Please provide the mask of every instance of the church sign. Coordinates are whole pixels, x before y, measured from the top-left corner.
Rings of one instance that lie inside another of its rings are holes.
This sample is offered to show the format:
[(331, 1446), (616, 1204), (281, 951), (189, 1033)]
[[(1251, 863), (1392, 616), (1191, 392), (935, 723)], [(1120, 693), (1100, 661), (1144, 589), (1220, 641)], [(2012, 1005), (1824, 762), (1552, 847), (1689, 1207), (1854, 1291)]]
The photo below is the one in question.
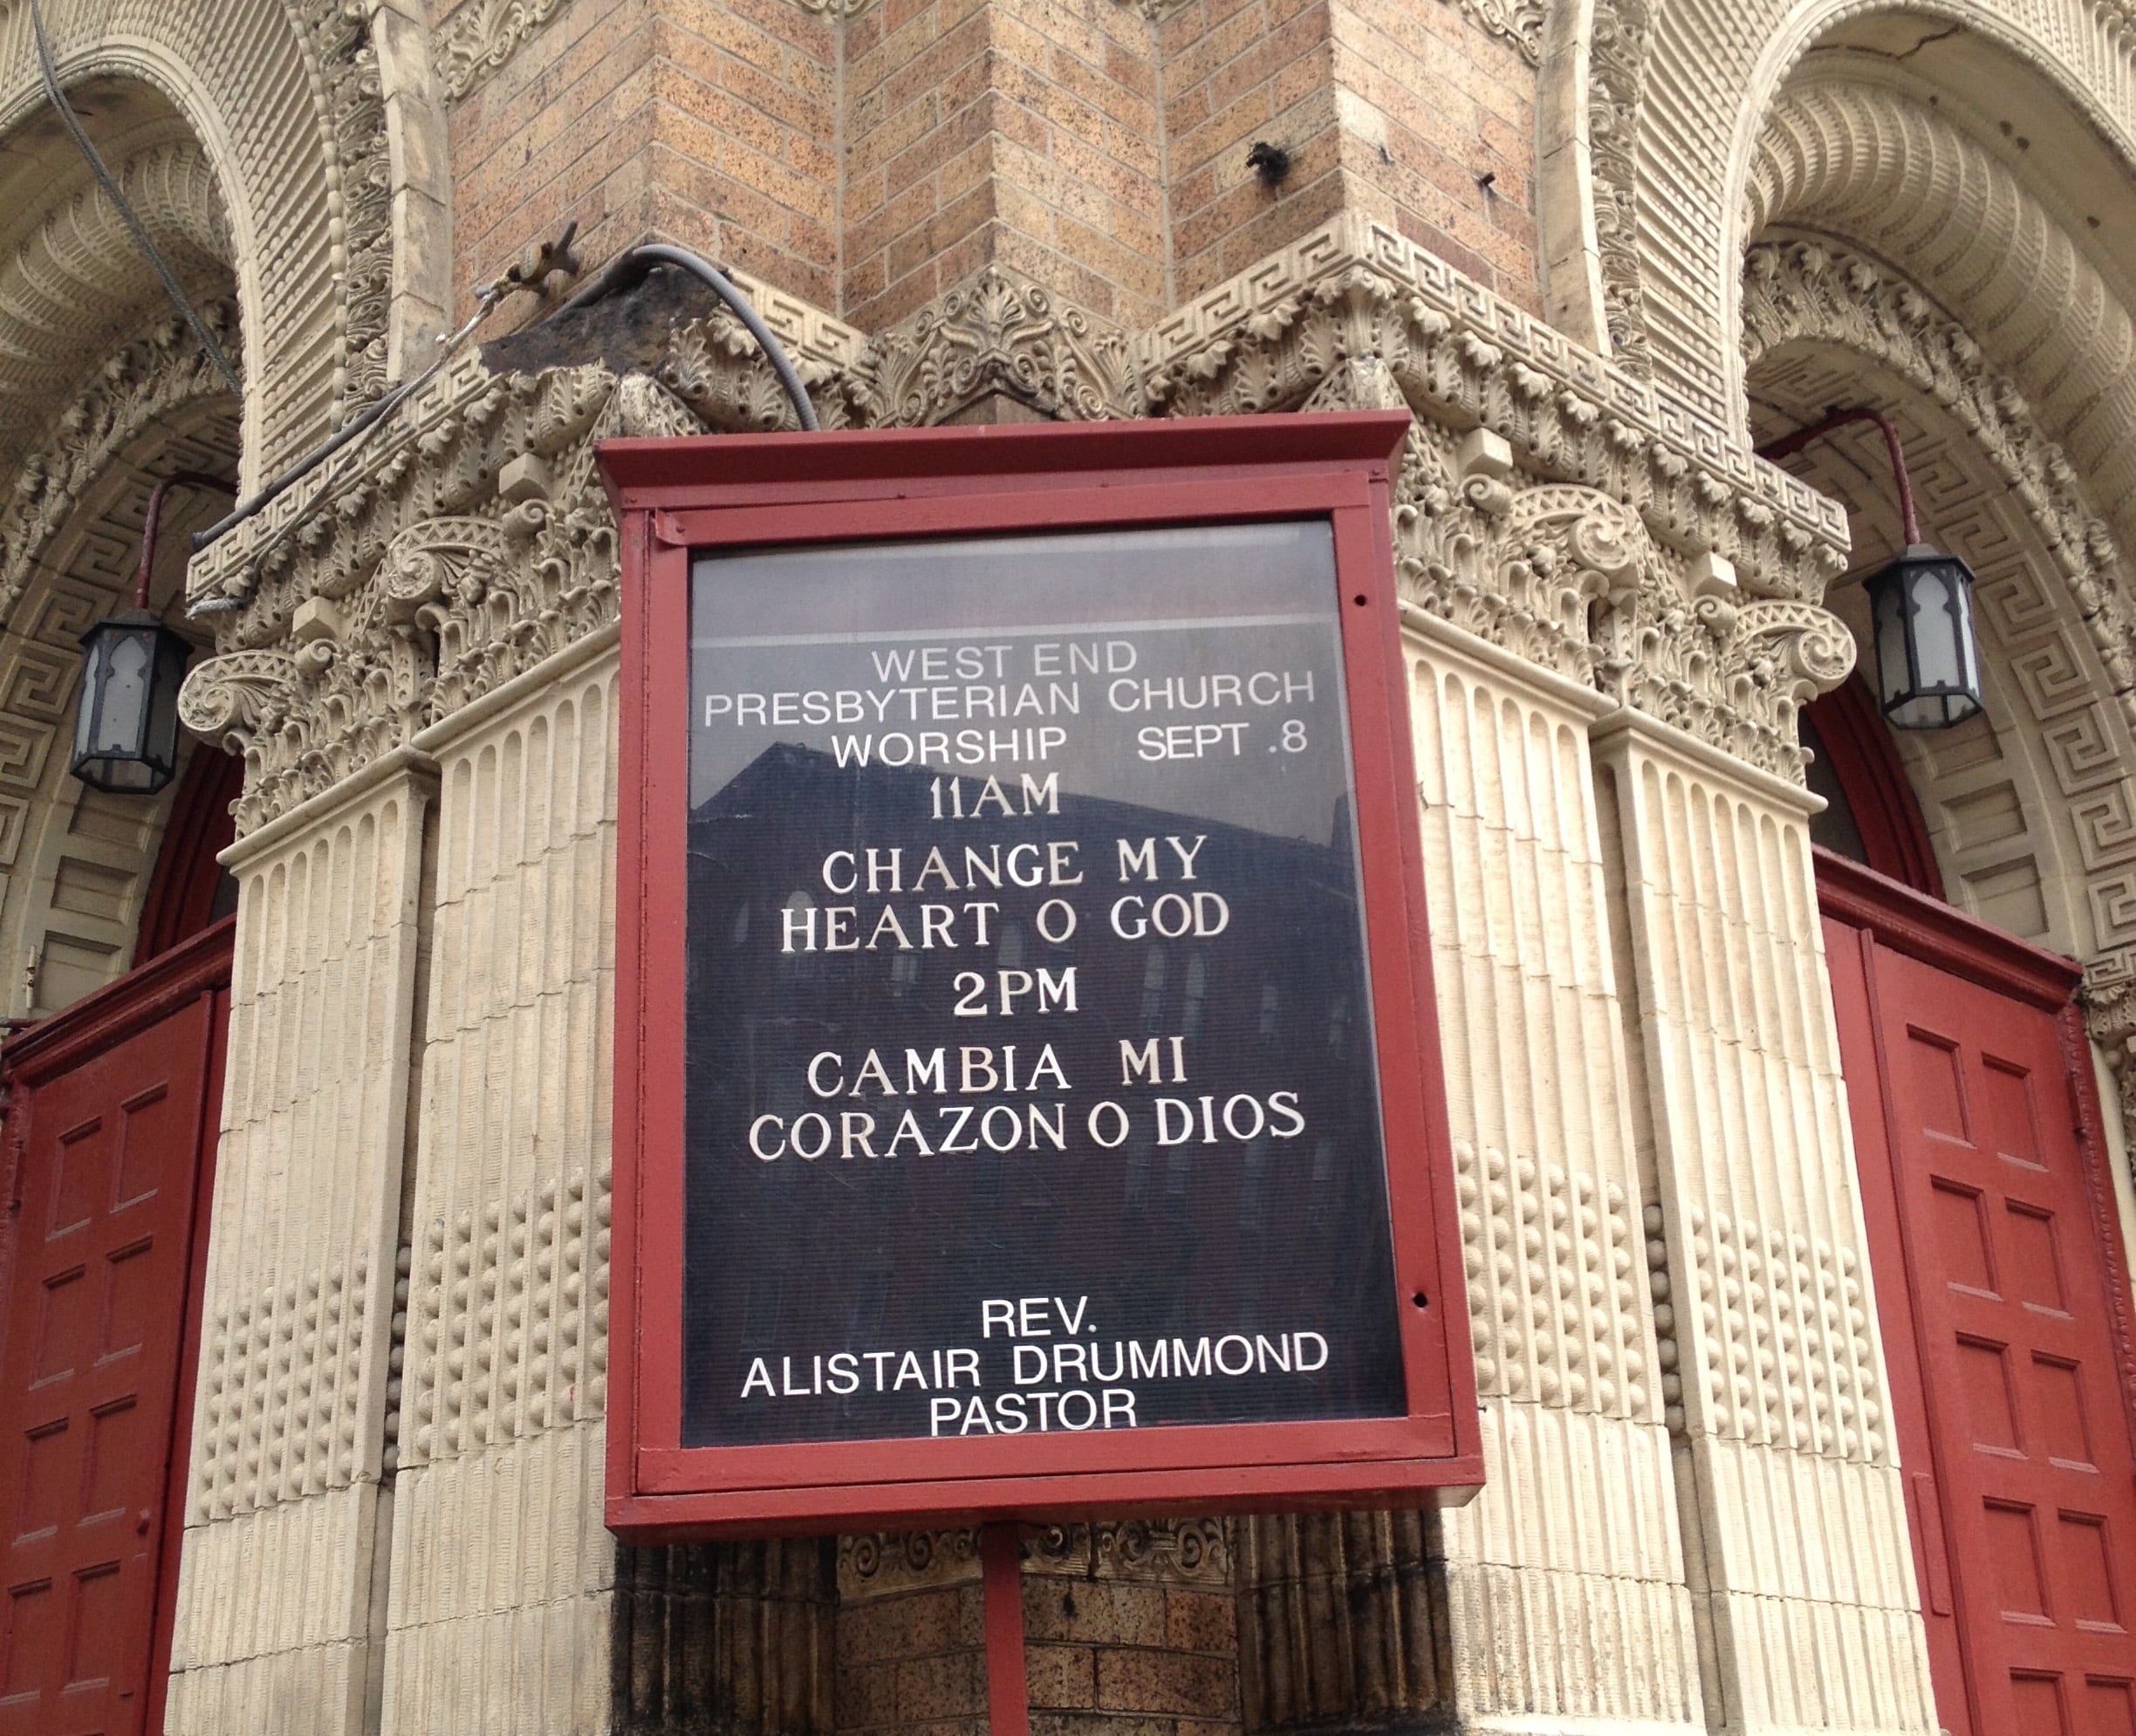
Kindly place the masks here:
[(614, 441), (600, 451), (622, 523), (624, 588), (609, 1522), (641, 1539), (1133, 1508), (1220, 1510), (1460, 1498), (1482, 1475), (1437, 1051), (1389, 537), (1389, 468), (1407, 418), (1364, 413), (1140, 425)]

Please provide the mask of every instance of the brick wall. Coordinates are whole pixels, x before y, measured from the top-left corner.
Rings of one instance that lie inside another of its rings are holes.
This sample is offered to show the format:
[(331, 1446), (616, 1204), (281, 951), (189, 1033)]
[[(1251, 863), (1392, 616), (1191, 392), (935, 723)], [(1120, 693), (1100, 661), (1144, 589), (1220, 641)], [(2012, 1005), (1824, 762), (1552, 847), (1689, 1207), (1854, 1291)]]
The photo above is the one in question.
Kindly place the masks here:
[(1146, 1582), (1115, 1576), (1102, 1567), (1095, 1576), (1081, 1567), (1051, 1572), (1042, 1558), (1027, 1562), (1023, 1583), (1026, 1669), (1033, 1736), (1232, 1736), (1239, 1728), (1236, 1599), (1229, 1586), (1169, 1584), (1153, 1573)]
[[(1177, 297), (1192, 297), (1348, 208), (1369, 211), (1517, 302), (1537, 304), (1529, 188), (1533, 162), (1533, 75), (1513, 47), (1487, 35), (1441, 0), (1197, 0), (1163, 24), (1161, 63)], [(1246, 162), (1249, 149), (1262, 140), (1288, 150), (1292, 166), (1278, 188), (1266, 188)]]
[(1135, 325), (1152, 322), (1165, 307), (1163, 195), (1149, 28), (1133, 10), (1109, 0), (891, 0), (853, 23), (846, 38), (846, 316), (868, 330), (891, 323), (992, 261), (1011, 266), (1104, 315)]
[[(533, 241), (577, 216), (589, 260), (641, 237), (673, 239), (749, 270), (869, 330), (879, 330), (997, 262), (1124, 325), (1139, 328), (1346, 208), (1367, 210), (1520, 303), (1537, 305), (1532, 202), (1534, 76), (1515, 49), (1470, 23), (1450, 0), (1195, 0), (1154, 24), (1126, 0), (884, 0), (843, 24), (788, 0), (572, 0), (454, 107), (455, 279), (461, 303)], [(1286, 147), (1293, 167), (1278, 188), (1264, 188), (1245, 161), (1259, 139)]]
[(671, 239), (760, 275), (826, 308), (838, 303), (837, 27), (787, 0), (572, 0), (453, 109), (449, 130), (455, 178), (455, 289), (463, 315), (474, 289), (512, 263), (521, 248), (578, 218), (581, 255), (594, 261), (642, 238)]

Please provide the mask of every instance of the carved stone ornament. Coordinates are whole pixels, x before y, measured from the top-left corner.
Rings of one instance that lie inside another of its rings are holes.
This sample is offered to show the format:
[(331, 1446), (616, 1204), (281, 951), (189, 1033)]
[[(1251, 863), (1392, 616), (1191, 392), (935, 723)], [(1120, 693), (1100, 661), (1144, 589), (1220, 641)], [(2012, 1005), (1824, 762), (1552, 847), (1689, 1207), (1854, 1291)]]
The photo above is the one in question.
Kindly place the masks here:
[[(1356, 403), (1409, 406), (1420, 417), (1398, 489), (1400, 555), (1411, 601), (1543, 665), (1667, 718), (1768, 769), (1798, 776), (1791, 715), (1807, 686), (1836, 678), (1845, 637), (1814, 603), (1845, 557), (1841, 509), (1380, 226), (1349, 215), (1187, 306), (1139, 341), (998, 266), (873, 338), (750, 279), (741, 282), (792, 352), (826, 427), (907, 426), (944, 420), (992, 393), (1066, 419), (1251, 411)], [(346, 461), (330, 461), (194, 562), (188, 592), (228, 653), (283, 652), (294, 660), (294, 691), (266, 727), (241, 714), (224, 733), (250, 735), (240, 829), (256, 826), (615, 617), (615, 534), (592, 449), (604, 434), (781, 427), (791, 415), (762, 359), (722, 311), (683, 325), (646, 372), (585, 366), (500, 377), (474, 352), (462, 356)], [(1722, 593), (1685, 591), (1697, 564), (1742, 578)], [(212, 664), (195, 673), (203, 695), (221, 680)]]
[(866, 375), (866, 418), (873, 426), (916, 427), (942, 420), (991, 393), (1004, 393), (1046, 415), (1080, 420), (1132, 415), (1138, 400), (1134, 359), (1126, 334), (1099, 318), (1063, 303), (1051, 290), (991, 266), (966, 285), (943, 296), (870, 342), (859, 363)]
[[(225, 386), (189, 331), (174, 317), (160, 320), (143, 338), (118, 349), (50, 422), (16, 471), (13, 496), (0, 506), (0, 621), (10, 621), (48, 540), (63, 526), (96, 477), (154, 424), (183, 405), (222, 396)], [(237, 311), (229, 302), (215, 302), (201, 310), (222, 344), (236, 345)]]
[(470, 0), (451, 16), (438, 31), (435, 41), (436, 64), (446, 99), (456, 101), (505, 62), (560, 9), (564, 0)]
[(978, 1533), (969, 1528), (929, 1531), (861, 1533), (839, 1538), (837, 1571), (840, 1599), (850, 1600), (978, 1580), (981, 1574)]
[(1037, 1530), (1028, 1543), (1029, 1571), (1037, 1574), (1166, 1583), (1193, 1583), (1229, 1588), (1232, 1579), (1233, 1562), (1229, 1521), (1217, 1520), (1137, 1521), (1049, 1526)]
[(1503, 436), (1530, 470), (1593, 487), (1633, 507), (1657, 543), (1689, 556), (1710, 550), (1735, 564), (1749, 591), (1816, 601), (1845, 564), (1846, 523), (1840, 506), (1772, 466), (1665, 392), (1585, 350), (1386, 226), (1348, 213), (1170, 315), (1140, 345), (1144, 396), (1152, 408), (1167, 414), (1242, 413), (1298, 407), (1330, 372), (1355, 357), (1378, 358), (1421, 416), (1455, 427), (1481, 425)]
[(1590, 53), (1591, 100), (1589, 117), (1592, 192), (1605, 318), (1613, 359), (1639, 378), (1650, 377), (1652, 368), (1639, 258), (1639, 195), (1636, 142), (1651, 7), (1649, 0), (1595, 0)]

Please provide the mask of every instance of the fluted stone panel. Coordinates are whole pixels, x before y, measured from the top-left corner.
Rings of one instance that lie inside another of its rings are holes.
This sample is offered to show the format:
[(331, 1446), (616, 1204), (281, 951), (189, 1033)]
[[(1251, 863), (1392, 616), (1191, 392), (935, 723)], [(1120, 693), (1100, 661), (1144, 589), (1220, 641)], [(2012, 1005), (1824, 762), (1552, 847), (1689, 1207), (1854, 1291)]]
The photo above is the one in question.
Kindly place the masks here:
[(1621, 832), (1628, 931), (1660, 1192), (1658, 1217), (1681, 1384), (1680, 1488), (1708, 1668), (1708, 1717), (1716, 1727), (1749, 1731), (1934, 1732), (1934, 1714), (1872, 1294), (1821, 940), (1804, 797), (1663, 728), (1620, 713), (1596, 732)]
[(218, 1157), (168, 1721), (174, 1736), (246, 1731), (263, 1736), (325, 1736), (360, 1730), (379, 1627), (373, 1594), (404, 1140), (407, 1067), (427, 781), (390, 763), (242, 845), (240, 919), (231, 1000), (229, 1072)]
[(513, 694), (468, 709), (435, 732), (440, 793), (417, 1151), (413, 1185), (405, 1376), (393, 1434), (398, 1469), (382, 1724), (386, 1736), (596, 1730), (607, 1726), (611, 1694), (610, 1610), (616, 1550), (602, 1523), (613, 993), (615, 656), (568, 652)]
[(1479, 1728), (1509, 1715), (1549, 1716), (1555, 1728), (1694, 1728), (1696, 1668), (1652, 1332), (1622, 1035), (1586, 735), (1598, 697), (1434, 620), (1419, 619), (1408, 644), (1412, 710), (1441, 1029), (1482, 1414), (1488, 1482), (1474, 1502), (1443, 1516), (1452, 1704)]

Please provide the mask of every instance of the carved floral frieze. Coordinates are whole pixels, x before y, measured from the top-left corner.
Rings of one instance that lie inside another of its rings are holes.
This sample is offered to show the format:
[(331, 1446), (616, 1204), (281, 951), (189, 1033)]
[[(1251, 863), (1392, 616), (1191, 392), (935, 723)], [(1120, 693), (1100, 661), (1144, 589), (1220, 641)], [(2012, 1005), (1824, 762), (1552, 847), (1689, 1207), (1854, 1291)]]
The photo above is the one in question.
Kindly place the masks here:
[(1229, 1588), (1234, 1576), (1230, 1522), (1220, 1520), (1104, 1521), (1048, 1526), (1035, 1530), (1026, 1546), (1028, 1572), (1044, 1575)]

